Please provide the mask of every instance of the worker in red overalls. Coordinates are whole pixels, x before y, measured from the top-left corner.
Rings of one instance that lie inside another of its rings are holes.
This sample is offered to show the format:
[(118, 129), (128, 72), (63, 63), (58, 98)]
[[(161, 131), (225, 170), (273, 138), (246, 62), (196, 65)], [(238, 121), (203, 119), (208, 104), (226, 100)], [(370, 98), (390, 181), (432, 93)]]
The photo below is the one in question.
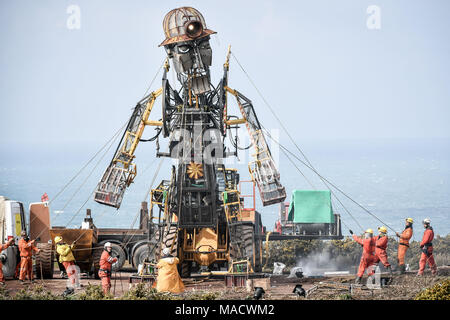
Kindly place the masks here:
[(21, 235), (22, 237), (19, 241), (18, 245), (21, 259), (19, 280), (23, 284), (26, 277), (33, 283), (33, 279), (32, 258), (33, 252), (38, 253), (41, 251), (35, 246), (35, 240), (30, 240), (26, 232), (22, 230)]
[(376, 255), (375, 262), (376, 264), (380, 262), (381, 260), (381, 262), (386, 269), (392, 274), (392, 271), (391, 266), (388, 261), (387, 252), (388, 239), (387, 232), (387, 228), (383, 226), (378, 228), (379, 234), (375, 239), (376, 240), (375, 247), (375, 257)]
[(419, 270), (417, 275), (419, 276), (423, 275), (423, 273), (426, 267), (427, 261), (429, 265), (433, 275), (437, 275), (437, 267), (433, 255), (433, 251), (432, 242), (434, 238), (434, 234), (433, 229), (430, 225), (431, 219), (427, 218), (423, 220), (423, 224), (425, 229), (424, 234), (422, 240), (420, 244), (422, 251), (421, 257), (419, 263)]
[(118, 258), (119, 257), (112, 257), (111, 254), (112, 250), (112, 246), (110, 242), (106, 242), (104, 246), (104, 250), (101, 256), (100, 261), (99, 277), (101, 278), (102, 288), (105, 295), (110, 293), (109, 292), (111, 287), (111, 268), (113, 263), (117, 262)]
[[(6, 249), (11, 245), (14, 244), (14, 238), (12, 238), (5, 244), (0, 244), (0, 252)], [(5, 281), (2, 269), (3, 265), (2, 266), (2, 262), (0, 259), (0, 283), (3, 287), (5, 285)]]
[(356, 279), (355, 278), (355, 283), (360, 284), (364, 273), (367, 268), (369, 276), (370, 275), (374, 274), (374, 269), (373, 267), (376, 260), (375, 253), (375, 245), (376, 241), (374, 236), (373, 238), (373, 229), (367, 229), (364, 235), (364, 239), (359, 237), (353, 234), (352, 230), (349, 230), (352, 235), (353, 239), (357, 242), (363, 247), (363, 251)]

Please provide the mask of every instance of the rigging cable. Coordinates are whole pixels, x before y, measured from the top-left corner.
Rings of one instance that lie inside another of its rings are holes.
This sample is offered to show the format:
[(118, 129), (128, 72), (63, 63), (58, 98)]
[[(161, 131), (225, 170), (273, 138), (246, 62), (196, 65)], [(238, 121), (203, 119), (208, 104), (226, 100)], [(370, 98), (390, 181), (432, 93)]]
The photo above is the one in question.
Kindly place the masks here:
[[(271, 137), (271, 139), (292, 155), (315, 173), (318, 175), (318, 176), (327, 187), (329, 189), (327, 182), (349, 199), (356, 204), (373, 217), (384, 224), (388, 227), (395, 232), (396, 231), (386, 224), (380, 219), (360, 204), (351, 198), (341, 190), (331, 183), (317, 172), (317, 170), (313, 167), (311, 163), (303, 152), (299, 147), (292, 137), (287, 129), (273, 110), (270, 105), (264, 97), (251, 78), (232, 51), (230, 52), (252, 85), (258, 93), (272, 114), (276, 119), (291, 141), (306, 161), (309, 164), (307, 164)], [(269, 133), (265, 130), (267, 135)]]
[(290, 154), (297, 160), (311, 170), (317, 175), (327, 182), (330, 185), (355, 204), (362, 209), (367, 213), (380, 222), (389, 228), (393, 231), (396, 232), (395, 230), (363, 206), (353, 199), (343, 191), (327, 179), (322, 176), (312, 167), (307, 164), (296, 155), (290, 151), (285, 147), (273, 138), (268, 133), (266, 130), (266, 134), (268, 134), (271, 139), (276, 143), (283, 149)]

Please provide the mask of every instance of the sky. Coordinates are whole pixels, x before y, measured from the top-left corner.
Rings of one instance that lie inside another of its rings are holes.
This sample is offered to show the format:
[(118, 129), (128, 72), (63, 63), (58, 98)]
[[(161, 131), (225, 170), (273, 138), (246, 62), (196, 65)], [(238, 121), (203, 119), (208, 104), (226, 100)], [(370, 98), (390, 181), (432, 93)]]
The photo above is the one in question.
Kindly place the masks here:
[[(0, 105), (1, 111), (0, 144), (15, 145), (23, 143), (64, 145), (71, 143), (104, 142), (127, 120), (135, 103), (143, 96), (165, 56), (164, 49), (158, 46), (163, 39), (162, 22), (164, 15), (173, 8), (186, 5), (195, 7), (203, 13), (208, 27), (218, 32), (211, 40), (213, 51), (212, 82), (219, 82), (228, 45), (274, 110), (292, 134), (300, 139), (437, 138), (450, 138), (448, 127), (450, 90), (450, 21), (447, 16), (450, 8), (448, 1), (417, 1), (230, 1), (225, 5), (208, 1), (50, 1), (0, 0)], [(261, 121), (267, 127), (278, 127), (263, 101), (233, 58), (230, 73), (230, 85), (252, 99)], [(79, 29), (71, 29), (66, 25), (72, 16), (67, 10), (72, 4), (80, 9)], [(372, 15), (366, 12), (372, 4), (379, 8), (379, 29), (369, 29), (367, 24)], [(150, 89), (155, 91), (160, 85), (160, 73)]]
[[(364, 157), (380, 157), (369, 149), (383, 149), (382, 158), (400, 151), (402, 161), (420, 144), (422, 154), (429, 154), (430, 159), (438, 159), (444, 185), (448, 184), (450, 97), (450, 34), (450, 1), (398, 0), (232, 1), (222, 2), (215, 1), (83, 0), (0, 0), (0, 167), (21, 162), (30, 168), (66, 166), (70, 169), (51, 179), (54, 193), (74, 175), (73, 167), (80, 167), (128, 120), (135, 105), (147, 92), (160, 88), (161, 73), (156, 74), (166, 56), (164, 49), (157, 46), (165, 39), (161, 23), (167, 11), (182, 6), (191, 6), (203, 13), (208, 28), (217, 32), (210, 41), (213, 50), (212, 83), (220, 82), (228, 44), (244, 69), (245, 73), (233, 56), (230, 62), (229, 86), (238, 90), (252, 100), (259, 119), (265, 128), (274, 129), (280, 140), (293, 147), (266, 105), (266, 101), (298, 144), (316, 161), (322, 162), (336, 150), (373, 167)], [(154, 147), (139, 147), (137, 159), (140, 168), (147, 168), (154, 158)], [(340, 181), (358, 189), (342, 167), (333, 167), (329, 174), (343, 174)], [(159, 120), (161, 109), (157, 102), (150, 119)], [(446, 202), (438, 200), (444, 214), (448, 214)], [(430, 194), (436, 194), (437, 185), (430, 185)], [(176, 86), (172, 68), (168, 79)], [(146, 129), (144, 138), (150, 137), (154, 131)], [(74, 19), (74, 8), (79, 11), (79, 19)], [(421, 165), (418, 161), (414, 168), (419, 172)], [(353, 166), (346, 159), (342, 166)], [(368, 151), (363, 156), (354, 150)], [(39, 156), (39, 151), (45, 151), (46, 157)], [(250, 76), (257, 89), (252, 85), (246, 74)], [(111, 152), (103, 160), (110, 161)], [(43, 171), (40, 180), (50, 171)], [(86, 189), (95, 187), (95, 180)], [(435, 199), (423, 193), (423, 198)], [(413, 181), (420, 184), (425, 178)], [(106, 165), (99, 164), (100, 172)], [(436, 151), (440, 158), (433, 158)]]

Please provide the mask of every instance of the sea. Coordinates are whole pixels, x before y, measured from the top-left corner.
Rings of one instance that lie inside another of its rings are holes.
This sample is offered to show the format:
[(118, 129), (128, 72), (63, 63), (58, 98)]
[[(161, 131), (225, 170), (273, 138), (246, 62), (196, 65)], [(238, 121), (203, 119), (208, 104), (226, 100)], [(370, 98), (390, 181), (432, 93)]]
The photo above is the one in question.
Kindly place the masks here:
[[(321, 190), (328, 189), (315, 171), (339, 189), (333, 188), (333, 210), (341, 215), (343, 234), (349, 236), (349, 228), (357, 233), (362, 232), (361, 228), (376, 228), (382, 225), (389, 226), (389, 234), (404, 229), (404, 218), (411, 217), (415, 220), (415, 240), (420, 239), (423, 228), (420, 223), (426, 217), (430, 218), (436, 234), (446, 236), (450, 231), (450, 139), (441, 138), (375, 139), (343, 139), (295, 140), (297, 146), (285, 137), (281, 142), (290, 152), (290, 160), (274, 142), (270, 147), (279, 169), (282, 183), (286, 189), (288, 202), (294, 189)], [(177, 164), (170, 159), (155, 157), (155, 145), (151, 142), (142, 143), (136, 153), (137, 177), (126, 192), (120, 209), (103, 206), (93, 201), (93, 192), (104, 171), (111, 160), (116, 146), (111, 144), (102, 149), (106, 142), (34, 143), (1, 143), (0, 170), (0, 195), (23, 202), (27, 213), (30, 203), (41, 201), (41, 196), (46, 192), (50, 198), (51, 226), (80, 227), (87, 209), (91, 209), (94, 222), (97, 227), (131, 228), (139, 226), (137, 218), (142, 201), (149, 201), (149, 190), (163, 179), (170, 179), (171, 166)], [(263, 207), (256, 188), (255, 207), (262, 215), (263, 224), (271, 231), (279, 216), (280, 208), (279, 204)], [(239, 151), (239, 160), (226, 163), (226, 167), (234, 167), (239, 170), (241, 182), (250, 180), (247, 162), (251, 160), (252, 150)], [(242, 194), (253, 195), (252, 183), (242, 182)], [(252, 197), (245, 197), (245, 207), (254, 207)], [(310, 170), (308, 160), (315, 170)]]

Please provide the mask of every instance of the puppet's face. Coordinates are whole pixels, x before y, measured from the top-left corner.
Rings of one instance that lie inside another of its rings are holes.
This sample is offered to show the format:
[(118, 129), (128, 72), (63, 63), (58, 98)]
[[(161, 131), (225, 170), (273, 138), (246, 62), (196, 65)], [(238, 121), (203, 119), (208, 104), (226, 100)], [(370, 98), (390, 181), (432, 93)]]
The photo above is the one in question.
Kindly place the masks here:
[(198, 39), (188, 41), (180, 42), (170, 45), (165, 46), (169, 56), (172, 60), (180, 82), (186, 87), (190, 87), (195, 95), (207, 92), (211, 90), (210, 85), (210, 75), (209, 68), (212, 62), (212, 52), (209, 41), (209, 36)]

